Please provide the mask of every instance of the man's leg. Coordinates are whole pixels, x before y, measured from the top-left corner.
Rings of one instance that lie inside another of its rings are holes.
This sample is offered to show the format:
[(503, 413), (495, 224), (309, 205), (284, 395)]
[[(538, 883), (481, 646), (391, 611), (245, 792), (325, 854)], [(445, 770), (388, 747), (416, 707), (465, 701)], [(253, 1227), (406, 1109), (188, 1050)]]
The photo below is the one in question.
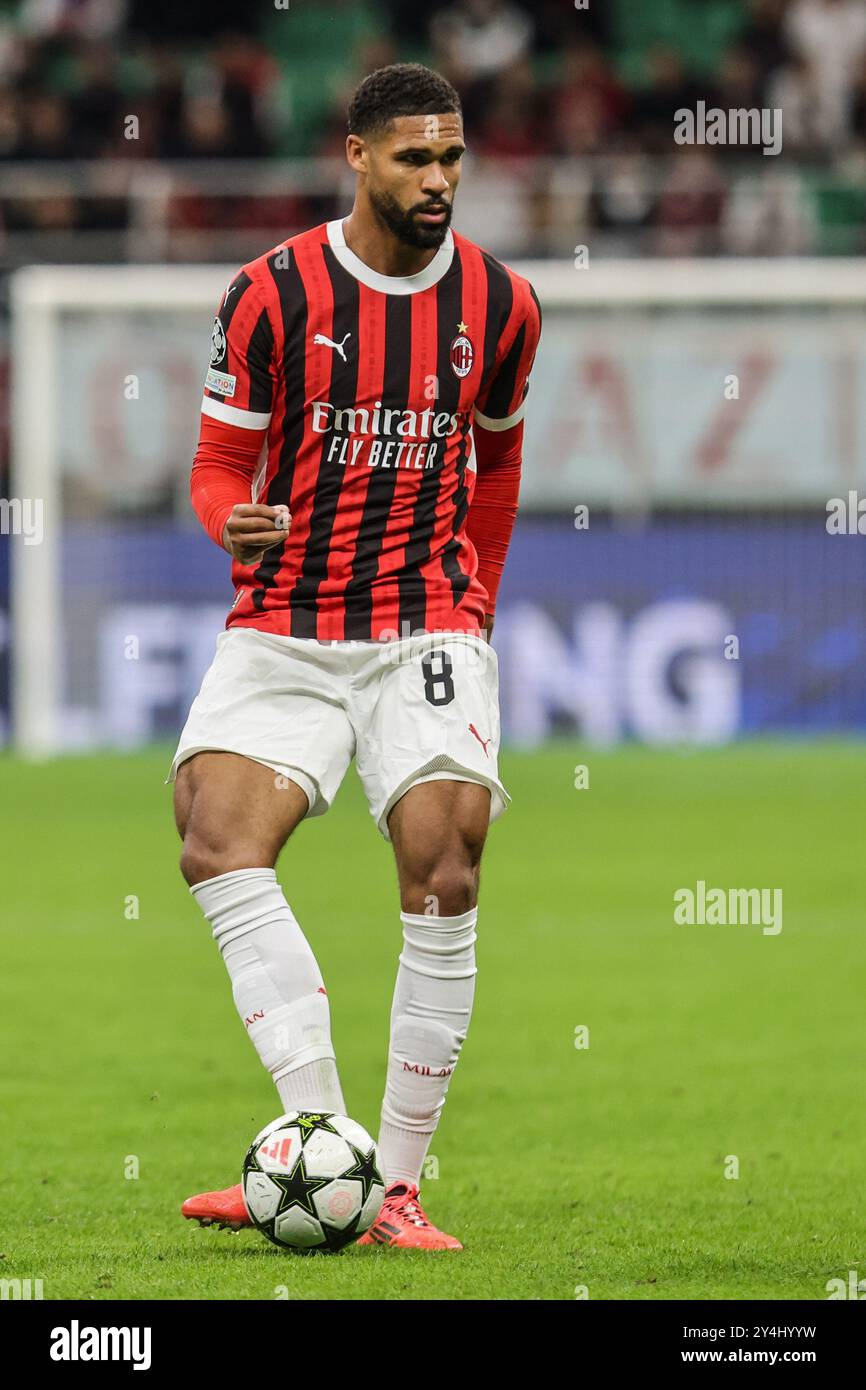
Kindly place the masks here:
[(388, 830), (394, 846), (400, 886), (403, 945), (393, 999), (387, 1076), (379, 1144), (387, 1184), (402, 1182), (418, 1187), (422, 1167), (470, 1021), (475, 985), (475, 933), (480, 862), (489, 822), (490, 791), (477, 783), (437, 780), (415, 785), (396, 803), (388, 819)]
[(228, 752), (201, 752), (184, 761), (177, 770), (175, 786), (175, 819), (183, 844), (180, 869), (210, 924), (229, 973), (237, 1009), (262, 1061), (273, 1077), (284, 1109), (325, 1109), (345, 1113), (331, 1038), (327, 996), (316, 960), (276, 880), (275, 867), (280, 851), (308, 810), (308, 798), (300, 786), (252, 759)]

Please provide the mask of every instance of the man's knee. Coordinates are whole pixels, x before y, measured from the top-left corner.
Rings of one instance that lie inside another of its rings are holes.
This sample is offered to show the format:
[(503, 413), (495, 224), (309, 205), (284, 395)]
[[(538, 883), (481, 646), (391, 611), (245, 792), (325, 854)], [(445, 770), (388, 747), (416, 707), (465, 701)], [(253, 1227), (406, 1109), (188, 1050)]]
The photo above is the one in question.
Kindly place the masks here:
[(427, 895), (434, 916), (458, 916), (474, 906), (477, 900), (479, 873), (477, 865), (464, 858), (447, 858), (437, 863), (430, 876)]
[(480, 846), (476, 852), (471, 844), (461, 841), (444, 848), (419, 847), (403, 864), (404, 898), (404, 911), (440, 916), (454, 916), (462, 914), (475, 905), (478, 890)]
[(241, 840), (204, 835), (189, 830), (185, 836), (180, 861), (180, 870), (188, 885), (192, 886), (223, 874), (246, 868), (274, 867), (273, 857), (263, 852), (261, 846), (247, 844)]

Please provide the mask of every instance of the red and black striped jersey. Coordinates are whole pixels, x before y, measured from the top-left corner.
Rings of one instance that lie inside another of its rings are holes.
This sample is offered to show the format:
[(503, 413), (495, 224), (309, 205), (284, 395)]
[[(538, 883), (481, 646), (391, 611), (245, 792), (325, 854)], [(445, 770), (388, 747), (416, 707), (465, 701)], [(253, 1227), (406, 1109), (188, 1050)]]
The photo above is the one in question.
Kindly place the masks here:
[(339, 219), (296, 236), (244, 267), (228, 287), (215, 320), (202, 414), (262, 445), (251, 487), (252, 501), (288, 505), (292, 520), (286, 540), (267, 551), (256, 567), (232, 563), (236, 597), (226, 626), (252, 626), (282, 634), (321, 640), (372, 639), (417, 632), (477, 629), (483, 622), (486, 596), (465, 524), (475, 482), (473, 429), (504, 430), (521, 420), (541, 323), (538, 300), (528, 281), (462, 236), (450, 231), (428, 266), (411, 277), (386, 277), (372, 270), (346, 246)]

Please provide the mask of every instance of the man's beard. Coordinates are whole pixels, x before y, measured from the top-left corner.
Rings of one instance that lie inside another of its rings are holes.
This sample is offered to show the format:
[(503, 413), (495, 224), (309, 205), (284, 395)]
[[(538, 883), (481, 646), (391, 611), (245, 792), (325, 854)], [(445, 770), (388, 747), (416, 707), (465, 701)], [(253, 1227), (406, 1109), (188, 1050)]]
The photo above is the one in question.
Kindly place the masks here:
[[(371, 188), (369, 197), (375, 211), (388, 228), (402, 244), (420, 249), (438, 248), (444, 242), (450, 223), (453, 209), (451, 204), (446, 202), (417, 205), (405, 212), (391, 194), (374, 192)], [(435, 211), (445, 209), (445, 219), (439, 224), (426, 224), (417, 220), (414, 213), (429, 209)]]

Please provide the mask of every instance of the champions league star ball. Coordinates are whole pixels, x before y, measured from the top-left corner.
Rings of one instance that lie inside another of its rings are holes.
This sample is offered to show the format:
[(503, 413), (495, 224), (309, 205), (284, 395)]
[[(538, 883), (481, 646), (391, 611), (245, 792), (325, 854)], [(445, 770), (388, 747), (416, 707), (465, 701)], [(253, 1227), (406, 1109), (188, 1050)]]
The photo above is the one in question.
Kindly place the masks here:
[(255, 1137), (243, 1162), (242, 1186), (245, 1204), (255, 1226), (274, 1244), (298, 1253), (336, 1252), (362, 1236), (376, 1219), (385, 1192), (375, 1143), (362, 1126), (348, 1117), (329, 1112), (293, 1111), (276, 1119)]

